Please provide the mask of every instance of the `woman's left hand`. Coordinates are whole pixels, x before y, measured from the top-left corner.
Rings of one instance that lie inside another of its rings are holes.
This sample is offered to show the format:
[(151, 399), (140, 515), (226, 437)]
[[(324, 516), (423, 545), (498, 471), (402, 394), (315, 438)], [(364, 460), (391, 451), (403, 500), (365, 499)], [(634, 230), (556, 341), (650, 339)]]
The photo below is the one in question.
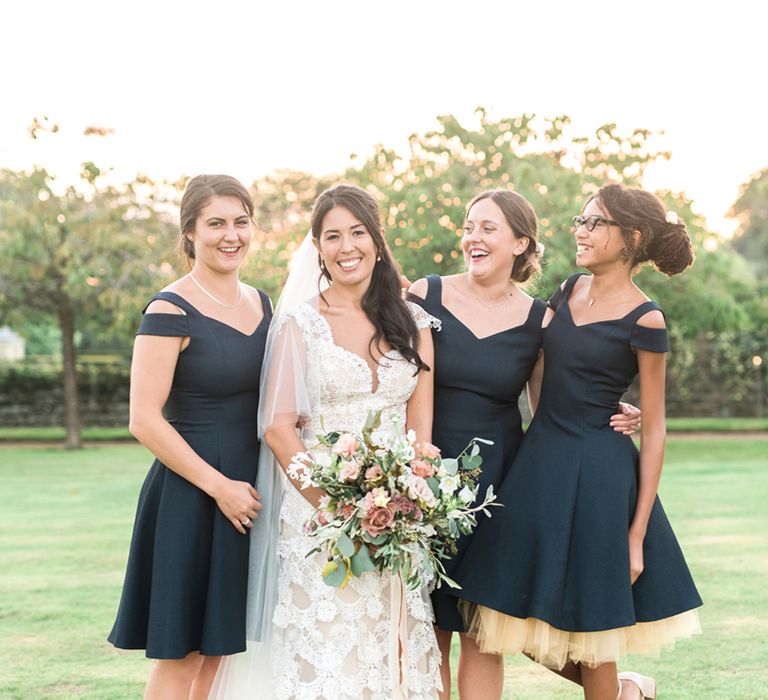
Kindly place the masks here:
[(640, 409), (630, 404), (623, 403), (619, 403), (619, 413), (613, 415), (610, 420), (610, 426), (617, 432), (627, 435), (631, 435), (640, 429), (642, 414)]
[(643, 545), (644, 537), (637, 535), (630, 531), (629, 536), (629, 552), (630, 574), (630, 579), (632, 586), (642, 573), (644, 568)]

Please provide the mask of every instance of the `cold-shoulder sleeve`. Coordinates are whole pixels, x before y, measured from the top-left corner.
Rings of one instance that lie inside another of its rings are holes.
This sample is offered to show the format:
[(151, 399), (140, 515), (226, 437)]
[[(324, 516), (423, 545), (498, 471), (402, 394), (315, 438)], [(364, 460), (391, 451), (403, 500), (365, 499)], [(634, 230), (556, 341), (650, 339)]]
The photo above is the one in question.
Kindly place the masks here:
[(177, 337), (185, 337), (190, 336), (189, 323), (189, 319), (187, 315), (171, 313), (150, 313), (144, 315), (136, 335), (147, 335)]
[(420, 305), (410, 301), (405, 301), (419, 330), (426, 328), (432, 328), (436, 330), (441, 330), (441, 321), (433, 316), (423, 309)]
[(651, 328), (639, 325), (635, 323), (630, 340), (630, 346), (637, 349), (653, 352), (665, 353), (669, 351), (668, 333), (666, 328)]

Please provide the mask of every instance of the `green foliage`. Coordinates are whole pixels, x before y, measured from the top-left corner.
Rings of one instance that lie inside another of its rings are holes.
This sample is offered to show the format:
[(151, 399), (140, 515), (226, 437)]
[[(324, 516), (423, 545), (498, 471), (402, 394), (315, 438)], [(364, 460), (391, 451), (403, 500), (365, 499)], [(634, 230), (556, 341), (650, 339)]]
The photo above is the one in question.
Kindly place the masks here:
[(146, 177), (119, 187), (103, 184), (101, 171), (92, 163), (85, 163), (82, 184), (57, 193), (53, 178), (39, 167), (29, 172), (0, 171), (0, 259), (13, 260), (12, 274), (0, 276), (0, 308), (4, 322), (22, 324), (30, 317), (55, 319), (63, 304), (69, 304), (75, 316), (78, 330), (89, 335), (121, 330), (125, 337), (136, 328), (136, 310), (151, 292), (172, 279), (174, 228), (164, 213), (167, 203), (164, 190)]
[(758, 273), (764, 276), (768, 270), (768, 167), (752, 177), (749, 182), (742, 186), (740, 194), (730, 212), (730, 216), (737, 218), (739, 222), (739, 227), (735, 235), (734, 248), (744, 256)]

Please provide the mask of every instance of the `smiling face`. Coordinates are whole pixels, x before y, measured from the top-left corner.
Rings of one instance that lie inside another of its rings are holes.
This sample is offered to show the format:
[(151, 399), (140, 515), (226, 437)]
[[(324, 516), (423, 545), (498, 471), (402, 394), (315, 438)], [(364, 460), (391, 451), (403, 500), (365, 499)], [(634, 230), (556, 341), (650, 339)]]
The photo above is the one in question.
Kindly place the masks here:
[(321, 258), (332, 279), (334, 285), (368, 286), (376, 262), (377, 252), (376, 243), (364, 224), (347, 207), (335, 206), (327, 212), (323, 218), (319, 236), (314, 241)]
[(213, 196), (201, 210), (195, 222), (194, 230), (186, 235), (194, 244), (195, 266), (203, 265), (221, 273), (237, 270), (242, 263), (252, 240), (252, 227), (251, 222), (242, 202), (237, 197), (223, 196)]
[(620, 227), (614, 224), (609, 224), (606, 220), (612, 220), (610, 214), (603, 209), (596, 199), (592, 199), (583, 210), (582, 216), (586, 218), (598, 217), (594, 229), (590, 232), (584, 224), (580, 225), (574, 229), (574, 233), (576, 241), (576, 260), (577, 264), (591, 271), (615, 264), (617, 262), (627, 263), (623, 256), (626, 244)]
[(502, 210), (491, 198), (487, 197), (476, 202), (471, 206), (465, 221), (461, 246), (467, 270), (472, 277), (493, 279), (500, 276), (509, 279), (515, 259), (519, 255), (525, 250), (529, 242), (527, 237), (516, 237)]

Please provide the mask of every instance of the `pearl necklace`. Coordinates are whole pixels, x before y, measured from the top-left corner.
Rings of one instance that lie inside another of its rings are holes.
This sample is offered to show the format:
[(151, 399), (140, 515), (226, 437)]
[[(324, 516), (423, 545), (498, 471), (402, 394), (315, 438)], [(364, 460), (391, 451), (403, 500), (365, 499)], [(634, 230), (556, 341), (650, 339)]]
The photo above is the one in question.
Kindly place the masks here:
[(239, 305), (242, 297), (242, 289), (238, 280), (238, 296), (237, 301), (233, 304), (227, 304), (221, 301), (206, 289), (194, 276), (191, 272), (188, 275), (201, 291), (208, 296), (208, 297), (221, 306), (227, 308), (234, 308)]

